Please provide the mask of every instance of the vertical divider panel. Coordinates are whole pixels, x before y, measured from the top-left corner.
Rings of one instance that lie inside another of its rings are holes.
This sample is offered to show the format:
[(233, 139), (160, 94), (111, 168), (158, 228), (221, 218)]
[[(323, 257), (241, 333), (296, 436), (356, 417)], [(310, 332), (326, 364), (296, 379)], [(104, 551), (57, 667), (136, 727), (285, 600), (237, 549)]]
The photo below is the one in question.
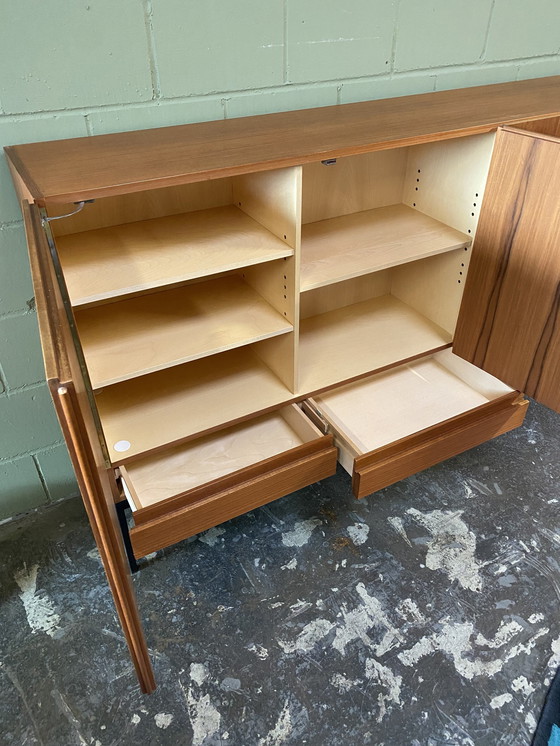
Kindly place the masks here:
[(301, 239), (301, 211), (302, 171), (301, 166), (235, 177), (233, 181), (233, 196), (234, 204), (294, 249), (294, 255), (281, 260), (246, 268), (243, 272), (244, 279), (294, 326), (294, 331), (253, 345), (253, 350), (261, 359), (294, 394), (297, 389), (297, 358), (299, 339), (299, 290)]

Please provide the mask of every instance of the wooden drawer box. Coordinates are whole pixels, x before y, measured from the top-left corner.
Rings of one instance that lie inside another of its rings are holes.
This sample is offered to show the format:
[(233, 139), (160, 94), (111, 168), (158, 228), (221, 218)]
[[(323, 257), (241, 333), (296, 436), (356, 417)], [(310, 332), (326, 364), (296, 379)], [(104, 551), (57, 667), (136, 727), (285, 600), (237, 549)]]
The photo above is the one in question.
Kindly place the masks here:
[(198, 533), (333, 474), (336, 470), (337, 452), (331, 435), (323, 435), (296, 405), (290, 405), (278, 411), (174, 448), (135, 461), (128, 467), (120, 466), (122, 486), (133, 510), (135, 526), (130, 533), (134, 553), (137, 558)]
[(445, 350), (434, 355), (328, 392), (309, 401), (307, 410), (313, 417), (313, 409), (325, 420), (339, 450), (339, 461), (351, 476), (355, 497), (362, 498), (405, 477), (424, 469), (518, 426), (523, 422), (528, 402), (500, 381)]

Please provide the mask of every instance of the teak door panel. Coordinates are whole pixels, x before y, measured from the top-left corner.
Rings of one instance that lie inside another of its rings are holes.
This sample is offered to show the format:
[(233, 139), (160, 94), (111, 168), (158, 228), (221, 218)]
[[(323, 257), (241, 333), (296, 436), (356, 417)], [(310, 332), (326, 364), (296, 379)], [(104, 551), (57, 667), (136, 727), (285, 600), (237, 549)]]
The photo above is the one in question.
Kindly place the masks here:
[(124, 545), (115, 510), (117, 484), (106, 467), (85, 391), (85, 386), (70, 338), (70, 330), (55, 277), (45, 233), (37, 207), (24, 201), (21, 204), (32, 270), (47, 380), (55, 408), (66, 442), (86, 510), (105, 570), (124, 633), (142, 690), (147, 693), (155, 690), (155, 681), (140, 617), (137, 606)]
[(560, 412), (560, 140), (544, 135), (505, 128), (498, 133), (454, 342), (453, 352), (553, 409)]

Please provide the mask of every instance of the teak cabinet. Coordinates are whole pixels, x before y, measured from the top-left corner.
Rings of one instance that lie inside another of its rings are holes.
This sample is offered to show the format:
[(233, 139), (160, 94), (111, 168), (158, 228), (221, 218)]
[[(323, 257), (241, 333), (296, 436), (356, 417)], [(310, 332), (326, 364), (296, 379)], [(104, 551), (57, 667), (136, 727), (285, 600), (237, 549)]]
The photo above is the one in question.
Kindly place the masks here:
[[(560, 404), (560, 77), (374, 102), (72, 140), (14, 146), (6, 149), (25, 218), (48, 381), (143, 691), (151, 691), (155, 684), (130, 579), (126, 548), (138, 558), (335, 473), (337, 459), (352, 476), (354, 495), (362, 497), (521, 424), (527, 407), (522, 391), (558, 411)], [(132, 511), (132, 529), (122, 532), (118, 518), (125, 497)]]

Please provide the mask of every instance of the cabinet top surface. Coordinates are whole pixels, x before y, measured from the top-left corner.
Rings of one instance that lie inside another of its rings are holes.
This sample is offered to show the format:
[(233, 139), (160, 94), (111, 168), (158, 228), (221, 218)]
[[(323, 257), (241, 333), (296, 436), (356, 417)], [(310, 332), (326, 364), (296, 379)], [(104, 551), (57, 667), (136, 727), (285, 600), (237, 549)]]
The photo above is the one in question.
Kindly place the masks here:
[(560, 115), (560, 76), (351, 104), (97, 136), (6, 147), (7, 155), (37, 202), (69, 202), (294, 165), (331, 158), (487, 131), (501, 125)]

